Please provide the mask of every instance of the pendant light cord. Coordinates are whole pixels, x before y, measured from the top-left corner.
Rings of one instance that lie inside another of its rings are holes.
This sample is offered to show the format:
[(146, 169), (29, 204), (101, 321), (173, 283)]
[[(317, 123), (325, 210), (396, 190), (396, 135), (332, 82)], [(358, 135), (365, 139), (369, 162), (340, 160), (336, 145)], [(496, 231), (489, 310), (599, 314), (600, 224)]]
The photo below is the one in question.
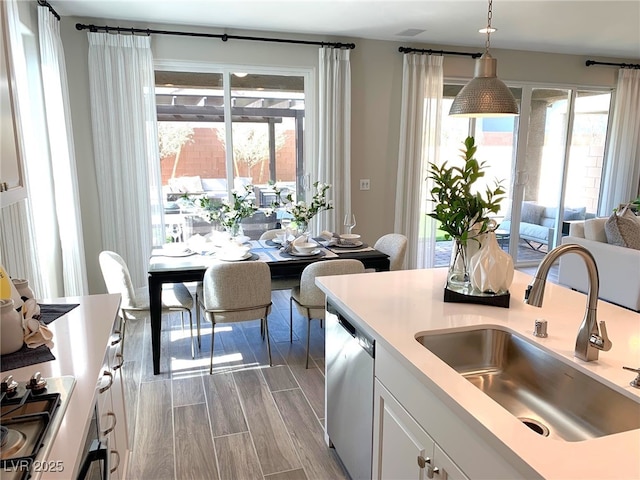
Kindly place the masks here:
[(485, 46), (485, 52), (489, 52), (490, 42), (491, 25), (492, 13), (492, 0), (489, 0), (488, 12), (487, 19), (487, 36)]

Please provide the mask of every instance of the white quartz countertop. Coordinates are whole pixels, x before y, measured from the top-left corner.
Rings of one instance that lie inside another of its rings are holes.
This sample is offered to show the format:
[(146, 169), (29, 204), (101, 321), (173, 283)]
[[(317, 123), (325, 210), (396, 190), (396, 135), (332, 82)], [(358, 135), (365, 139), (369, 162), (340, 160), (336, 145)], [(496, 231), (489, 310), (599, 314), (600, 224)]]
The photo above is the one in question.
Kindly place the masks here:
[(43, 300), (38, 303), (79, 304), (77, 307), (48, 325), (53, 333), (54, 346), (51, 350), (56, 359), (51, 361), (2, 372), (2, 376), (10, 374), (18, 381), (28, 381), (34, 372), (39, 371), (44, 378), (67, 376), (73, 376), (76, 382), (58, 432), (46, 460), (53, 462), (62, 462), (63, 470), (59, 472), (34, 472), (33, 478), (52, 479), (68, 479), (75, 478), (78, 472), (80, 458), (79, 453), (83, 449), (84, 436), (87, 429), (95, 399), (97, 382), (101, 372), (108, 342), (120, 303), (120, 294), (104, 294)]
[[(587, 295), (547, 282), (543, 305), (541, 309), (523, 303), (524, 292), (532, 277), (515, 271), (509, 309), (473, 304), (445, 303), (443, 299), (446, 269), (423, 269), (318, 278), (317, 283), (334, 305), (382, 344), (424, 385), (441, 389), (439, 396), (455, 410), (461, 407), (486, 428), (487, 433), (505, 445), (545, 478), (578, 479), (595, 478), (640, 479), (640, 429), (578, 442), (568, 442), (535, 435), (517, 419), (415, 340), (416, 333), (478, 325), (503, 326), (558, 354), (587, 374), (598, 379), (640, 402), (640, 390), (629, 385), (635, 374), (622, 369), (623, 366), (640, 368), (640, 314), (602, 301), (598, 301), (598, 320), (606, 320), (608, 333), (613, 345), (609, 352), (600, 352), (598, 361), (584, 362), (573, 357), (576, 335), (585, 311)], [(547, 319), (549, 337), (539, 338), (532, 336), (535, 319)]]

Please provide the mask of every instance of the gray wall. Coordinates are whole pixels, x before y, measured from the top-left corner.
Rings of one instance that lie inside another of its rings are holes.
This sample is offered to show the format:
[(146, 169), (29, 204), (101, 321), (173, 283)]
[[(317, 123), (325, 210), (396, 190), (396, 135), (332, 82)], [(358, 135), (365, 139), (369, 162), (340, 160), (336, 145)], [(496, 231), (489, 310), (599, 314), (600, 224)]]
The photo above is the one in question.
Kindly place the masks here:
[[(356, 42), (356, 49), (351, 52), (352, 80), (352, 196), (353, 210), (358, 216), (358, 232), (370, 241), (393, 230), (394, 218), (395, 181), (399, 135), (402, 76), (402, 55), (397, 51), (400, 45), (427, 48), (476, 52), (483, 50), (483, 42), (475, 50), (444, 45), (425, 45), (345, 38), (333, 39), (282, 34), (286, 38), (351, 41)], [(82, 19), (66, 17), (62, 19), (61, 29), (68, 73), (79, 176), (90, 293), (99, 293), (105, 291), (97, 260), (98, 255), (102, 248), (93, 154), (87, 61), (87, 32), (75, 30), (75, 22), (88, 24), (130, 26), (219, 33), (223, 32), (182, 26), (148, 25), (143, 22), (132, 24), (105, 19)], [(157, 35), (151, 38), (155, 61), (210, 62), (216, 64), (232, 63), (242, 65), (301, 67), (316, 71), (318, 53), (316, 47), (275, 44), (231, 40), (224, 44), (221, 40)], [(583, 66), (587, 57), (491, 49), (492, 55), (498, 59), (498, 76), (505, 81), (534, 83), (541, 82), (568, 85), (615, 87), (617, 68)], [(446, 79), (468, 79), (473, 75), (474, 61), (467, 57), (446, 56), (444, 63), (444, 73)], [(358, 191), (359, 178), (370, 178), (371, 191)], [(279, 36), (272, 33), (229, 31), (225, 33), (266, 36)], [(589, 57), (596, 60), (611, 61), (603, 58)]]

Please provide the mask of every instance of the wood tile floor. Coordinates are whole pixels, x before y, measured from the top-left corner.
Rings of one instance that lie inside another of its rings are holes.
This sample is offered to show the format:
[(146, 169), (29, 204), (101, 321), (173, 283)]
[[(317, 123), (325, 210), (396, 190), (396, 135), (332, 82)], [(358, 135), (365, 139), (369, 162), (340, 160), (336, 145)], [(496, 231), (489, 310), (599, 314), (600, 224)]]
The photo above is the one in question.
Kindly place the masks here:
[[(261, 339), (259, 321), (217, 326), (213, 376), (208, 374), (211, 325), (203, 321), (202, 348), (191, 358), (188, 317), (183, 331), (179, 312), (163, 316), (161, 375), (152, 374), (149, 320), (131, 321), (127, 323), (123, 371), (132, 452), (128, 478), (144, 480), (177, 479), (264, 480), (343, 479), (348, 477), (334, 451), (324, 444), (324, 331), (317, 320), (311, 322), (311, 368), (305, 369), (306, 320), (296, 313), (294, 317), (294, 342), (289, 343), (289, 290), (273, 292), (273, 310), (268, 318), (274, 367), (269, 367), (266, 345)], [(525, 273), (534, 274), (536, 268), (530, 268)], [(549, 281), (558, 280), (551, 275)]]
[(163, 316), (161, 374), (154, 376), (152, 370), (148, 319), (128, 322), (126, 329), (123, 372), (132, 452), (128, 478), (146, 480), (175, 479), (258, 479), (273, 480), (314, 479), (343, 479), (348, 477), (335, 453), (324, 443), (324, 332), (316, 319), (311, 323), (311, 367), (305, 370), (306, 320), (296, 314), (294, 318), (294, 342), (289, 342), (289, 290), (273, 292), (274, 308), (268, 319), (274, 367), (269, 367), (266, 345), (261, 339), (259, 321), (217, 325), (215, 339), (214, 374), (209, 375), (211, 324), (203, 321), (202, 346), (195, 359), (191, 358), (188, 316), (183, 331), (179, 312)]

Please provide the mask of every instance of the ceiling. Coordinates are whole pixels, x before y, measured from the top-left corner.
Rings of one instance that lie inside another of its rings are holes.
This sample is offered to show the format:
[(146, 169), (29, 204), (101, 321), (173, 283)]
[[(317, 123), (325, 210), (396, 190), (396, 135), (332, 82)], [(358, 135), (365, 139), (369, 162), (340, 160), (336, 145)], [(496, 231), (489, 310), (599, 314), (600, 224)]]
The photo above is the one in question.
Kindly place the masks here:
[[(486, 36), (477, 32), (487, 24), (488, 1), (482, 0), (175, 0), (48, 0), (60, 15), (92, 17), (99, 26), (109, 19), (108, 26), (117, 26), (113, 20), (133, 21), (140, 28), (159, 23), (183, 26), (184, 31), (199, 31), (203, 28), (257, 30), (276, 33), (281, 37), (287, 33), (324, 35), (336, 41), (348, 37), (396, 41), (408, 45), (422, 44), (470, 47), (483, 50)], [(493, 5), (492, 26), (499, 30), (490, 36), (492, 48), (560, 53), (628, 59), (640, 59), (640, 0), (546, 0), (496, 0)]]

